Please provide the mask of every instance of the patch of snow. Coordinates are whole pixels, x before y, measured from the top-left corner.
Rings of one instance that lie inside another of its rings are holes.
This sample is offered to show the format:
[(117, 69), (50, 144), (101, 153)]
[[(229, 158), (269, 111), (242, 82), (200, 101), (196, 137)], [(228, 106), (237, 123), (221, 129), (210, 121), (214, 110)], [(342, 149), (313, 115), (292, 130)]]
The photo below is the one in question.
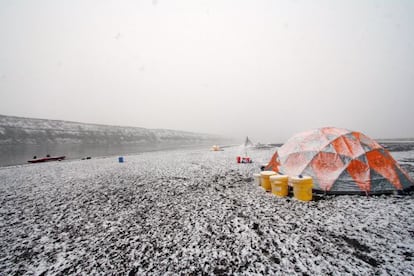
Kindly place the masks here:
[(97, 158), (86, 161), (75, 161), (24, 165), (0, 168), (0, 236), (0, 275), (31, 274), (163, 274), (233, 274), (310, 275), (343, 274), (366, 275), (376, 274), (393, 275), (411, 275), (414, 270), (413, 194), (405, 196), (331, 196), (306, 203), (290, 198), (277, 198), (254, 184), (252, 174), (259, 172), (260, 165), (269, 161), (274, 150), (252, 150), (248, 153), (255, 163), (249, 164), (237, 164), (235, 158), (239, 152), (237, 147), (220, 152), (196, 150), (182, 150), (151, 152), (128, 156), (126, 163), (118, 163), (117, 157)]

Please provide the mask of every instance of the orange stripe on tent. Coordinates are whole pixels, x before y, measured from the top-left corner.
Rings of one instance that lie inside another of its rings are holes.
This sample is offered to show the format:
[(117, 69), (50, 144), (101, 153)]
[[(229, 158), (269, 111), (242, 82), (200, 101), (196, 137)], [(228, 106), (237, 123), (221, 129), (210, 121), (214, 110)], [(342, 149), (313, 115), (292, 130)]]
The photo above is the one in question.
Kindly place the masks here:
[(265, 166), (265, 170), (272, 170), (276, 172), (279, 172), (280, 162), (279, 163), (278, 151), (276, 151), (272, 157), (270, 161), (266, 167)]
[(364, 149), (361, 146), (357, 141), (353, 140), (352, 139), (345, 136), (341, 136), (333, 141), (332, 140), (332, 144), (335, 149), (335, 151), (339, 154), (347, 156), (351, 158), (355, 158), (365, 153)]
[(350, 194), (364, 192), (370, 194), (386, 193), (404, 190), (414, 189), (413, 180), (398, 164), (388, 152), (376, 141), (361, 133), (347, 130), (329, 127), (327, 128), (317, 129), (297, 134), (291, 138), (281, 147), (277, 151), (267, 166), (275, 171), (291, 175), (305, 174), (314, 178), (314, 190), (329, 193), (346, 193)]
[(343, 170), (344, 165), (338, 154), (327, 152), (319, 152), (313, 159), (311, 162), (311, 166), (317, 177), (319, 181), (319, 185), (324, 191), (329, 191), (333, 184), (337, 179)]
[(349, 174), (354, 180), (361, 190), (365, 191), (367, 193), (369, 192), (371, 187), (370, 188), (371, 183), (370, 178), (370, 169), (368, 165), (361, 161), (356, 159), (354, 159), (348, 164), (347, 171)]
[(396, 167), (394, 166), (395, 162), (391, 157), (392, 156), (385, 156), (378, 150), (373, 150), (371, 151), (366, 153), (367, 158), (369, 166), (374, 170), (383, 176), (390, 181), (392, 185), (398, 189), (402, 189), (402, 186), (400, 180), (396, 171), (395, 170)]

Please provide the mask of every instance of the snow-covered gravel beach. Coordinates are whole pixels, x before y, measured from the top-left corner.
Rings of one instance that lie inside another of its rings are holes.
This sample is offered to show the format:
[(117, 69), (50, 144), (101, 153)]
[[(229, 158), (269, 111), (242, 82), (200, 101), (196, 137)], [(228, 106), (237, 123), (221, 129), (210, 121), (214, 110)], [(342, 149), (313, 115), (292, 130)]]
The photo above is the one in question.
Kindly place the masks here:
[[(412, 275), (414, 271), (414, 195), (355, 196), (324, 197), (308, 203), (297, 201), (291, 197), (277, 198), (254, 184), (252, 174), (259, 171), (260, 164), (268, 162), (275, 149), (255, 150), (250, 152), (254, 164), (236, 164), (237, 147), (218, 152), (203, 150), (181, 150), (143, 153), (138, 155), (125, 156), (125, 163), (119, 163), (116, 157), (26, 165), (0, 168), (0, 275), (126, 274), (174, 275), (179, 274), (236, 274), (335, 275)], [(395, 154), (406, 161), (414, 156), (412, 152)]]

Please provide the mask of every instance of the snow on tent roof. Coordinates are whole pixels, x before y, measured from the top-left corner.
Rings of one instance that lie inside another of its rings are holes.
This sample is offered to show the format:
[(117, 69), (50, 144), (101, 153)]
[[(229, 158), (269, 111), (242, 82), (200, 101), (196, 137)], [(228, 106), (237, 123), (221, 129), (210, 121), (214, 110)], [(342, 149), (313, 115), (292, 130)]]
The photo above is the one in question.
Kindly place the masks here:
[(301, 175), (308, 175), (312, 177), (315, 191), (336, 194), (379, 194), (414, 189), (414, 182), (389, 153), (377, 142), (362, 133), (339, 128), (327, 127), (299, 133), (293, 136), (280, 148), (275, 152), (266, 169), (271, 170), (292, 176)]

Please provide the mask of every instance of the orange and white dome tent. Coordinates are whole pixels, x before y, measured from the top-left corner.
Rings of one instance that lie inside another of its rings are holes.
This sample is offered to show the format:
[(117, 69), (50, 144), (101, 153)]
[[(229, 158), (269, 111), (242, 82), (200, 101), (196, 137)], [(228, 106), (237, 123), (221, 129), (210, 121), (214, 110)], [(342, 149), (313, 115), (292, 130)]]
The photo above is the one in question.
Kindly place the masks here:
[(408, 190), (414, 188), (414, 183), (408, 173), (404, 171), (387, 150), (374, 140), (361, 133), (344, 129), (328, 127), (296, 134), (292, 137), (281, 147), (274, 154), (266, 168), (280, 173), (292, 176), (303, 175), (313, 176), (314, 191), (336, 194), (377, 194)]

